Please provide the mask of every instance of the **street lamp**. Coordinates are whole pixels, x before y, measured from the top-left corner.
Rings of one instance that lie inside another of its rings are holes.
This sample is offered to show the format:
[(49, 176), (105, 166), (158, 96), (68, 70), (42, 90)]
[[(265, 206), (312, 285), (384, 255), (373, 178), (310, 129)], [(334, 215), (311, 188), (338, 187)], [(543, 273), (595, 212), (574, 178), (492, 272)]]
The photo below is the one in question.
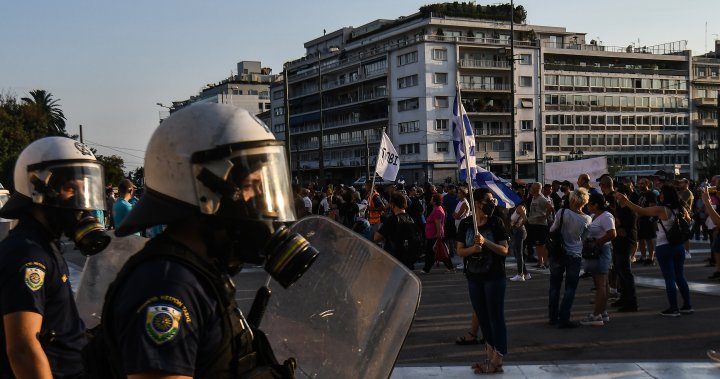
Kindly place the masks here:
[(583, 159), (584, 152), (582, 150), (578, 149), (576, 150), (571, 150), (570, 154), (569, 152), (568, 160), (579, 160)]

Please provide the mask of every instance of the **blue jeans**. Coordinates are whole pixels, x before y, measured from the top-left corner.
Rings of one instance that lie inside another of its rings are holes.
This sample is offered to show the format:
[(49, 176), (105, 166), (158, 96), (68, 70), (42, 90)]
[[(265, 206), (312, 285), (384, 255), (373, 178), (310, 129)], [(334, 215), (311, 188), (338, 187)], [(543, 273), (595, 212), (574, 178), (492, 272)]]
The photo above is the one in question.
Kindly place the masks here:
[(676, 284), (684, 301), (684, 307), (691, 307), (690, 296), (688, 284), (684, 276), (684, 270), (685, 252), (683, 244), (675, 245), (666, 244), (668, 245), (661, 245), (656, 247), (656, 258), (664, 278), (666, 287), (666, 292), (671, 309), (678, 309)]
[[(552, 259), (550, 267), (549, 310), (549, 320), (552, 322), (558, 321), (562, 323), (569, 322), (570, 318), (571, 310), (574, 300), (575, 294), (579, 281), (579, 275), (582, 262), (582, 257), (565, 255), (558, 259)], [(563, 275), (565, 275), (565, 289), (562, 302), (559, 306), (560, 291), (563, 279)]]
[(504, 305), (506, 285), (506, 281), (505, 277), (494, 279), (468, 279), (468, 286), (471, 303), (478, 318), (481, 331), (483, 336), (488, 344), (503, 355), (507, 355), (507, 331), (504, 313)]

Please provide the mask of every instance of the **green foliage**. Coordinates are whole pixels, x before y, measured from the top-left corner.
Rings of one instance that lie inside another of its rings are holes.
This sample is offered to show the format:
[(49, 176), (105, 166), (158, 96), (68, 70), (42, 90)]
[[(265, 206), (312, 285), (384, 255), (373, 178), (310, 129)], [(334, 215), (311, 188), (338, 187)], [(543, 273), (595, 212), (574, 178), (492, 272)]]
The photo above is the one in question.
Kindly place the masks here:
[(104, 171), (105, 181), (106, 185), (110, 185), (117, 186), (119, 182), (125, 178), (124, 167), (124, 159), (116, 155), (106, 156), (100, 155), (96, 155), (97, 160), (101, 162), (104, 167)]
[[(511, 12), (511, 4), (508, 3), (496, 5), (477, 5), (471, 2), (465, 3), (454, 2), (452, 3), (441, 3), (426, 5), (419, 8), (420, 13), (423, 17), (438, 16), (459, 17), (500, 21), (508, 20)], [(525, 23), (527, 17), (527, 13), (523, 6), (519, 5), (514, 8), (513, 17), (514, 23)]]
[(129, 172), (129, 177), (132, 182), (138, 187), (144, 187), (144, 167), (140, 166), (142, 167), (137, 167), (136, 169), (131, 172)]

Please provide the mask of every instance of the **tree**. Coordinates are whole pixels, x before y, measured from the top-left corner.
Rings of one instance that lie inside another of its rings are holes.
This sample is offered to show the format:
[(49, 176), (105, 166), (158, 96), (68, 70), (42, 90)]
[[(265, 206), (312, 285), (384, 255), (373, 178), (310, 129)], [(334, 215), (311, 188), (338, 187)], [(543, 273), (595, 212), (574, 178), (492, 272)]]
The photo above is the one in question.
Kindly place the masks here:
[(45, 121), (46, 135), (51, 135), (68, 136), (65, 129), (66, 123), (66, 118), (58, 103), (60, 99), (53, 99), (52, 94), (44, 90), (37, 89), (30, 91), (30, 97), (24, 97), (21, 99), (27, 106), (28, 104), (30, 110), (40, 112), (40, 116), (44, 116), (46, 119)]
[(129, 173), (130, 180), (132, 180), (135, 185), (136, 186), (140, 188), (144, 187), (144, 168), (142, 165), (141, 167), (137, 167), (136, 169)]
[(97, 154), (96, 158), (104, 167), (104, 171), (105, 181), (106, 185), (112, 185), (117, 186), (121, 180), (125, 179), (124, 169), (125, 167), (123, 158), (116, 155), (106, 156), (101, 155)]

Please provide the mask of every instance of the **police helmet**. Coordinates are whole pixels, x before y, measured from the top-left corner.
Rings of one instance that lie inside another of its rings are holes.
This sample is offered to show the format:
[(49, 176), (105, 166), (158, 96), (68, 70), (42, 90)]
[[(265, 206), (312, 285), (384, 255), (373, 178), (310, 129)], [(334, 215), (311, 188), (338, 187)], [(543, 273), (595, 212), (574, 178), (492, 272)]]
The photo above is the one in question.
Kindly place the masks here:
[(18, 218), (24, 209), (33, 203), (46, 206), (88, 211), (105, 209), (103, 168), (89, 149), (83, 144), (66, 137), (46, 137), (33, 142), (22, 151), (16, 162), (14, 173), (14, 185), (16, 191), (0, 211), (0, 218)]
[(229, 105), (209, 103), (196, 103), (175, 112), (161, 123), (152, 136), (146, 150), (144, 163), (145, 175), (145, 193), (116, 231), (116, 235), (121, 236), (132, 234), (147, 227), (179, 221), (202, 214), (221, 217), (232, 221), (255, 220), (290, 222), (296, 219), (292, 199), (291, 184), (283, 142), (277, 140), (265, 124), (246, 110)]

